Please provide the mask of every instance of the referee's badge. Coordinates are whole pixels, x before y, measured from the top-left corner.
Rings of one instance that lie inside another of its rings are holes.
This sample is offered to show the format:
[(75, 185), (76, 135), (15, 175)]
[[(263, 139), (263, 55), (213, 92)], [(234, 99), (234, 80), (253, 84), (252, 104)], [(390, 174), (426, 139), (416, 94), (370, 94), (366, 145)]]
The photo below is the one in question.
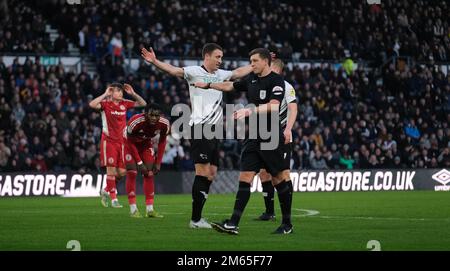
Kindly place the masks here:
[(260, 99), (265, 99), (266, 97), (266, 90), (260, 90), (260, 94), (259, 92), (260, 96)]

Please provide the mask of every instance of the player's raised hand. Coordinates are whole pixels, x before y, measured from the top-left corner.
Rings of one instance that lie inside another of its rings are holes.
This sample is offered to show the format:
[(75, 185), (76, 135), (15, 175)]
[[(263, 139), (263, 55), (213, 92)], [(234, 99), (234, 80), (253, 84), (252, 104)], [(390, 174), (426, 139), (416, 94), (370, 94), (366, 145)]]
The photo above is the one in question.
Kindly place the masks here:
[(130, 95), (134, 95), (135, 93), (135, 92), (133, 88), (130, 84), (124, 84), (124, 89), (126, 93)]
[(156, 60), (156, 56), (155, 52), (154, 52), (152, 47), (148, 48), (150, 49), (148, 51), (144, 46), (141, 50), (141, 55), (147, 62), (152, 63)]
[(198, 88), (207, 89), (209, 84), (207, 83), (201, 82), (197, 82), (192, 84), (190, 84)]
[(105, 91), (104, 95), (108, 97), (112, 95), (113, 89), (114, 88), (108, 87), (107, 88)]
[(252, 111), (251, 109), (245, 108), (244, 109), (240, 109), (234, 112), (233, 114), (233, 118), (236, 119), (241, 119), (251, 115)]

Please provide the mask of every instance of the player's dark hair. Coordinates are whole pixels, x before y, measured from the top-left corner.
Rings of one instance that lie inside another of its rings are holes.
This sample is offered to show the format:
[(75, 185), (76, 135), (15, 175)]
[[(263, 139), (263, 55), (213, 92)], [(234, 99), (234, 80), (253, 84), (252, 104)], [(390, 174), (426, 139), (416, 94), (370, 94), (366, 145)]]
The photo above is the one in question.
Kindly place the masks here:
[(145, 108), (145, 113), (147, 113), (151, 110), (157, 110), (161, 113), (163, 113), (163, 109), (162, 108), (159, 104), (153, 103), (148, 103)]
[(268, 61), (269, 67), (271, 64), (271, 58), (270, 51), (268, 49), (264, 48), (255, 48), (257, 49), (253, 49), (249, 54), (249, 57), (253, 56), (251, 55), (259, 54), (259, 56), (263, 59), (267, 59)]
[(117, 88), (123, 92), (124, 92), (124, 85), (120, 83), (116, 82), (112, 83), (108, 86), (110, 87)]
[(217, 49), (223, 52), (223, 50), (221, 46), (215, 43), (207, 43), (203, 46), (202, 53), (202, 58), (204, 58), (206, 54), (208, 54), (210, 55), (213, 51)]

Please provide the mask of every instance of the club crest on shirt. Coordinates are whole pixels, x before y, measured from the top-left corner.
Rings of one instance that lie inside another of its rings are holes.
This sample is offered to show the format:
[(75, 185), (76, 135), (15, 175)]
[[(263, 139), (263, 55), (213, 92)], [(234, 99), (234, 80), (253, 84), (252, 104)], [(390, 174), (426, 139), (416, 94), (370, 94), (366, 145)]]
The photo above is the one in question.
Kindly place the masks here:
[(266, 97), (266, 90), (260, 90), (259, 94), (261, 95), (259, 95), (260, 99), (265, 99)]
[(120, 110), (125, 110), (126, 109), (124, 105), (120, 105)]

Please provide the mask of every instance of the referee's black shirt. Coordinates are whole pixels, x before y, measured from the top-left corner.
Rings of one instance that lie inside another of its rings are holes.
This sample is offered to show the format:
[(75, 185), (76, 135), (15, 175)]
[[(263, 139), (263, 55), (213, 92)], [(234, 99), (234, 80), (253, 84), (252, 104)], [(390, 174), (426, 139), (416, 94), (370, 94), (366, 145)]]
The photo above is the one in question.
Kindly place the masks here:
[[(279, 75), (273, 72), (263, 77), (260, 77), (253, 73), (249, 74), (248, 76), (241, 80), (233, 83), (233, 88), (238, 91), (243, 91), (247, 92), (247, 99), (249, 104), (253, 104), (256, 106), (269, 103), (273, 99), (277, 100), (281, 103), (284, 97), (285, 88), (285, 84), (283, 78)], [(276, 131), (271, 131), (270, 118), (270, 114), (267, 114), (268, 131), (274, 132)], [(277, 131), (281, 137), (282, 135), (280, 119), (278, 120), (279, 126)], [(259, 128), (258, 131), (258, 137), (257, 141), (261, 142), (262, 141), (259, 136)], [(277, 118), (279, 118), (279, 114), (276, 112)], [(261, 113), (259, 117), (264, 116)], [(263, 141), (269, 141), (268, 139)], [(245, 136), (248, 138), (248, 135)]]

